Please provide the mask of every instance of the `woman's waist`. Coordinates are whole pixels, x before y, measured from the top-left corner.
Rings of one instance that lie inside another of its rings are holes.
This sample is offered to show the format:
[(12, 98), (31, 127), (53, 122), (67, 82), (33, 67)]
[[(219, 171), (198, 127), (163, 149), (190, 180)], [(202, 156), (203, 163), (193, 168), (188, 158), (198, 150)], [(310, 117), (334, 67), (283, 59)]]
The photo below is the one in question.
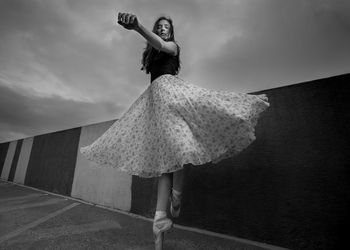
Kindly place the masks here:
[(175, 76), (177, 75), (176, 72), (170, 71), (163, 71), (161, 72), (157, 72), (151, 73), (151, 82), (152, 82), (160, 77), (168, 75), (169, 76)]
[(151, 81), (151, 84), (155, 82), (161, 83), (159, 82), (164, 82), (164, 80), (167, 82), (175, 82), (176, 80), (176, 83), (179, 79), (177, 75), (178, 74), (163, 74), (159, 76), (158, 76), (154, 79)]

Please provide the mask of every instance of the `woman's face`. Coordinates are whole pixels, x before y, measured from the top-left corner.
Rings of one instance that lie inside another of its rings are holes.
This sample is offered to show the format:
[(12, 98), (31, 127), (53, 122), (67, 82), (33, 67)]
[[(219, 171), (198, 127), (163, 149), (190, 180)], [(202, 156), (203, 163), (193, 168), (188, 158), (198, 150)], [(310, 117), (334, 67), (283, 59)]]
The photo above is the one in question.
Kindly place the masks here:
[(167, 20), (163, 19), (159, 21), (157, 25), (157, 34), (164, 40), (168, 39), (170, 36), (170, 26), (171, 26), (169, 22)]

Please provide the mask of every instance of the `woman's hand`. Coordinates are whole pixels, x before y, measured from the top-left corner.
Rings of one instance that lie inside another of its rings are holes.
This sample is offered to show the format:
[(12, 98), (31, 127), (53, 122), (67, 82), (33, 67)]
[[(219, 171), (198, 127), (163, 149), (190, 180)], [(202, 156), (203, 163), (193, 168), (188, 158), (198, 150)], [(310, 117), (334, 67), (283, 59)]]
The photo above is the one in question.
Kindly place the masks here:
[(135, 30), (139, 28), (139, 24), (136, 15), (135, 15), (128, 13), (120, 13), (119, 11), (118, 16), (118, 23), (126, 29), (131, 30)]

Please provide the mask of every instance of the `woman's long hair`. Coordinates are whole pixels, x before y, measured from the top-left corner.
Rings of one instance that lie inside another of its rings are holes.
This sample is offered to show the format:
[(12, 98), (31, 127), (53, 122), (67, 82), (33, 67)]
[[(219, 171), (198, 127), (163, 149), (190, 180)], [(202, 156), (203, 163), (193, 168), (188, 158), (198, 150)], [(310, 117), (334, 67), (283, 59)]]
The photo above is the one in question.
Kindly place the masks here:
[[(141, 62), (142, 66), (141, 70), (146, 70), (147, 75), (150, 71), (150, 67), (152, 62), (159, 52), (155, 49), (147, 42), (147, 45), (143, 53)], [(166, 16), (160, 16), (155, 22), (152, 31), (153, 33), (157, 34), (157, 28), (158, 24), (161, 20), (165, 20), (169, 22), (170, 26), (170, 35), (166, 41), (174, 41), (175, 43), (174, 32), (174, 28), (173, 23), (171, 18)], [(180, 61), (179, 56), (180, 52), (180, 48), (177, 44), (178, 50), (177, 56), (178, 62), (177, 72), (180, 68)]]

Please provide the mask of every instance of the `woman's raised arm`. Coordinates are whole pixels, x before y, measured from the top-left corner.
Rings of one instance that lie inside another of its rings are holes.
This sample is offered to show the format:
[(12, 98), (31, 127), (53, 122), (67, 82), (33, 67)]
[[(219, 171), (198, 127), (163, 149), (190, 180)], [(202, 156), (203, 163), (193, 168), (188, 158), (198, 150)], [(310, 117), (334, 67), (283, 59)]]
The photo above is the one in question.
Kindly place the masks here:
[(134, 30), (144, 37), (150, 44), (152, 47), (160, 51), (162, 51), (173, 55), (177, 55), (178, 51), (177, 46), (175, 42), (169, 41), (165, 41), (160, 37), (156, 34), (150, 31), (146, 28), (140, 23), (135, 15), (127, 13), (118, 13), (118, 24), (129, 30)]

